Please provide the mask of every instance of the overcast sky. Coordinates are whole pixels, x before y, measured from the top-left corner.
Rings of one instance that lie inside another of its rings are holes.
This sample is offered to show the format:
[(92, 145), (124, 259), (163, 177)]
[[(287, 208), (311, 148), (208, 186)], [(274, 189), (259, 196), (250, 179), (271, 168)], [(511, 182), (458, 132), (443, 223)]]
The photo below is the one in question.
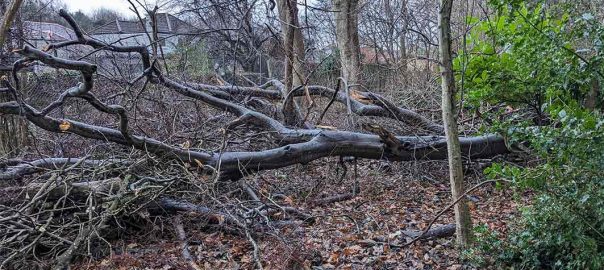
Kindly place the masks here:
[(89, 14), (94, 10), (102, 7), (112, 9), (118, 11), (124, 15), (131, 16), (131, 11), (129, 10), (130, 4), (125, 0), (62, 0), (67, 6), (70, 11), (74, 12), (80, 10), (88, 14)]

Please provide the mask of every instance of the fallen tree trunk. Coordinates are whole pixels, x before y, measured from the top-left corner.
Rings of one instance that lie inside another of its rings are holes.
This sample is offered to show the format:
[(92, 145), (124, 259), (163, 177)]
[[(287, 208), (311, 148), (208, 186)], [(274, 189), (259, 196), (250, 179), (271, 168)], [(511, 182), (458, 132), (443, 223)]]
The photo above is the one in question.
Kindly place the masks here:
[[(70, 120), (53, 118), (48, 116), (38, 116), (27, 110), (23, 110), (16, 102), (0, 103), (0, 113), (19, 115), (23, 115), (31, 122), (39, 127), (52, 132), (69, 132), (88, 138), (108, 141), (145, 150), (163, 157), (174, 158), (196, 165), (200, 163), (215, 168), (220, 163), (221, 173), (231, 179), (235, 179), (250, 172), (280, 168), (300, 163), (304, 164), (323, 157), (334, 156), (351, 156), (372, 159), (387, 159), (393, 161), (407, 161), (424, 159), (437, 160), (442, 160), (446, 158), (446, 142), (443, 137), (435, 136), (403, 137), (396, 137), (402, 147), (395, 153), (389, 150), (379, 136), (367, 134), (344, 131), (310, 130), (285, 130), (290, 133), (284, 135), (292, 140), (312, 136), (314, 137), (306, 142), (290, 144), (282, 147), (262, 151), (248, 152), (228, 152), (211, 154), (183, 149), (165, 144), (150, 138), (133, 136), (130, 143), (118, 130), (90, 125)], [(460, 138), (463, 156), (470, 158), (484, 158), (508, 152), (503, 138), (495, 135), (488, 135), (466, 138)], [(70, 124), (69, 130), (62, 131), (60, 125), (66, 122)]]
[[(84, 84), (67, 90), (55, 101), (40, 111), (25, 103), (16, 101), (0, 103), (0, 114), (20, 115), (35, 125), (50, 132), (71, 133), (87, 138), (111, 142), (145, 151), (161, 157), (180, 160), (204, 168), (208, 173), (217, 170), (222, 179), (236, 179), (253, 172), (280, 168), (297, 164), (305, 164), (324, 157), (335, 156), (348, 156), (371, 159), (385, 159), (393, 161), (407, 161), (423, 159), (441, 160), (447, 157), (446, 142), (442, 136), (423, 136), (407, 137), (395, 136), (382, 129), (371, 131), (377, 135), (354, 132), (313, 129), (293, 129), (266, 115), (232, 101), (240, 94), (274, 99), (283, 98), (282, 90), (284, 86), (276, 80), (260, 87), (254, 88), (205, 86), (200, 84), (194, 85), (200, 91), (166, 77), (149, 61), (147, 49), (143, 46), (103, 46), (86, 38), (73, 19), (65, 12), (61, 10), (60, 15), (65, 18), (76, 32), (77, 40), (52, 44), (48, 48), (54, 49), (77, 44), (93, 46), (99, 50), (140, 53), (145, 69), (140, 77), (146, 77), (150, 83), (162, 85), (175, 92), (235, 115), (237, 119), (225, 125), (227, 131), (244, 124), (250, 124), (271, 132), (283, 146), (259, 151), (230, 151), (219, 153), (208, 153), (170, 145), (148, 137), (131, 134), (126, 110), (121, 106), (105, 104), (89, 93), (92, 89), (92, 75), (97, 67), (83, 61), (76, 61), (55, 57), (48, 53), (26, 46), (17, 52), (26, 57), (23, 61), (39, 60), (50, 66), (80, 71)], [(376, 94), (353, 91), (350, 96), (342, 91), (338, 93), (326, 87), (310, 86), (306, 88), (300, 87), (292, 92), (291, 96), (302, 95), (306, 93), (334, 98), (340, 102), (350, 104), (351, 110), (360, 115), (383, 116), (393, 118), (413, 126), (439, 133), (443, 128), (413, 112), (399, 108)], [(69, 119), (61, 119), (48, 116), (53, 109), (61, 106), (67, 98), (82, 99), (101, 112), (119, 117), (119, 130), (80, 122)], [(503, 139), (494, 135), (460, 138), (462, 155), (468, 158), (483, 158), (505, 153), (507, 149)], [(18, 97), (18, 90), (5, 81), (9, 92)], [(14, 79), (22, 63), (18, 60), (13, 71)], [(280, 89), (276, 91), (266, 89), (271, 85)]]

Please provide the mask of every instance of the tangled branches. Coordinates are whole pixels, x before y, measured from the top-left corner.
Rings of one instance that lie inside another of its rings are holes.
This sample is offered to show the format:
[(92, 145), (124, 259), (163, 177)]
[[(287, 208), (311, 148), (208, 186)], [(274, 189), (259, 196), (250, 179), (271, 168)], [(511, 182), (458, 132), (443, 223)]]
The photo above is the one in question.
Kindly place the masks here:
[[(292, 207), (279, 205), (275, 201), (261, 198), (253, 188), (242, 182), (232, 182), (215, 190), (212, 178), (200, 179), (192, 171), (191, 167), (176, 163), (160, 165), (156, 161), (131, 157), (128, 161), (79, 159), (74, 165), (65, 161), (64, 166), (56, 169), (36, 167), (38, 173), (27, 185), (0, 189), (4, 198), (13, 198), (0, 204), (0, 267), (20, 268), (34, 264), (48, 268), (46, 258), (57, 258), (52, 265), (53, 269), (62, 269), (76, 256), (98, 256), (111, 251), (108, 239), (125, 230), (141, 230), (160, 220), (152, 217), (166, 217), (185, 212), (199, 225), (223, 230), (249, 237), (272, 228), (312, 222), (312, 217)], [(231, 204), (232, 196), (246, 198), (235, 205)], [(212, 195), (218, 192), (232, 195), (228, 197)], [(195, 202), (202, 202), (211, 206), (200, 205)], [(19, 167), (25, 164), (18, 164), (13, 167)]]
[[(257, 87), (220, 86), (180, 82), (164, 74), (144, 46), (124, 46), (108, 45), (86, 37), (70, 15), (61, 10), (61, 14), (75, 31), (78, 39), (49, 45), (45, 51), (27, 46), (17, 52), (24, 57), (14, 64), (12, 83), (7, 80), (2, 82), (14, 100), (0, 103), (0, 114), (19, 115), (41, 129), (51, 132), (74, 134), (80, 137), (119, 145), (129, 150), (135, 149), (143, 156), (118, 160), (106, 153), (98, 160), (53, 158), (30, 162), (15, 160), (4, 162), (0, 172), (0, 180), (13, 180), (29, 176), (27, 186), (0, 190), (17, 199), (0, 204), (0, 257), (2, 264), (17, 267), (16, 262), (30, 262), (34, 258), (58, 258), (53, 267), (60, 270), (75, 256), (107, 252), (109, 244), (105, 240), (117, 229), (131, 228), (133, 224), (153, 223), (149, 216), (168, 216), (185, 212), (194, 213), (194, 219), (209, 227), (219, 227), (247, 237), (253, 244), (257, 233), (277, 227), (313, 222), (313, 217), (297, 209), (278, 202), (271, 194), (262, 196), (242, 178), (255, 172), (308, 163), (328, 156), (397, 160), (446, 159), (446, 145), (440, 125), (412, 111), (398, 107), (377, 94), (366, 92), (337, 91), (326, 87), (307, 85), (299, 86), (288, 93), (281, 82), (274, 80)], [(100, 87), (94, 83), (97, 66), (83, 61), (54, 57), (49, 51), (73, 45), (87, 45), (99, 51), (139, 54), (144, 70), (133, 82), (145, 80), (143, 88), (150, 84), (170, 90), (173, 95), (186, 97), (238, 118), (222, 126), (225, 136), (241, 126), (252, 126), (267, 132), (278, 146), (262, 150), (227, 151), (222, 146), (220, 151), (196, 150), (186, 146), (172, 144), (134, 131), (128, 111), (122, 106), (103, 102), (92, 93)], [(259, 107), (268, 107), (279, 113), (293, 97), (303, 96), (322, 97), (346, 105), (349, 115), (386, 117), (419, 130), (424, 136), (396, 136), (379, 125), (364, 125), (370, 134), (343, 130), (326, 130), (307, 122), (304, 129), (287, 126), (276, 117), (262, 113)], [(24, 66), (38, 63), (79, 72), (83, 82), (64, 91), (52, 102), (40, 109), (28, 103), (21, 92), (17, 74)], [(72, 99), (82, 101), (99, 112), (117, 117), (117, 129), (75, 120), (52, 113)], [(503, 139), (495, 135), (461, 138), (462, 153), (469, 158), (487, 157), (508, 152)], [(181, 222), (174, 222), (180, 236), (185, 234)], [(233, 204), (233, 194), (238, 200)]]

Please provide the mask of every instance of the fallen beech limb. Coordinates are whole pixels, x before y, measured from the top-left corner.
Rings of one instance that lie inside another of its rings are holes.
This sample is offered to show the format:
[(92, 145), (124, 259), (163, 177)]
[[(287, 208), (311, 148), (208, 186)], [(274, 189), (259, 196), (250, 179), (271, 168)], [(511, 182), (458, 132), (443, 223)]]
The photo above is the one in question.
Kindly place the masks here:
[(260, 212), (262, 213), (271, 214), (276, 214), (282, 212), (284, 212), (308, 224), (310, 224), (314, 223), (315, 219), (313, 216), (303, 212), (293, 207), (282, 207), (278, 208), (268, 210)]
[(181, 247), (182, 251), (181, 252), (184, 258), (187, 262), (190, 268), (196, 270), (201, 270), (202, 268), (198, 266), (195, 262), (195, 260), (191, 254), (189, 250), (189, 246), (185, 231), (182, 222), (181, 217), (178, 215), (174, 217), (174, 224), (177, 235), (180, 241), (182, 242)]
[[(407, 109), (396, 106), (377, 94), (368, 92), (355, 92), (355, 96), (350, 99), (349, 98), (352, 112), (360, 116), (378, 116), (391, 118), (402, 122), (412, 127), (420, 128), (435, 134), (443, 134), (443, 129), (442, 125), (437, 124), (415, 112)], [(269, 90), (256, 87), (218, 86), (203, 84), (188, 83), (187, 85), (198, 91), (203, 91), (208, 93), (212, 96), (228, 100), (240, 96), (260, 97), (275, 100), (280, 100), (284, 98), (281, 94), (281, 90)], [(312, 85), (305, 87), (298, 87), (294, 89), (288, 97), (290, 99), (308, 94), (312, 96), (321, 96), (343, 104), (347, 104), (347, 97), (345, 91), (339, 91), (323, 86)], [(271, 81), (272, 84), (282, 88), (282, 84), (278, 84)], [(365, 104), (359, 100), (369, 103), (374, 104)]]
[(245, 228), (245, 225), (240, 222), (241, 221), (235, 219), (224, 213), (202, 206), (198, 205), (188, 202), (175, 200), (170, 198), (162, 198), (158, 201), (158, 205), (161, 210), (169, 212), (190, 212), (200, 214), (205, 218), (212, 224), (221, 224), (225, 223), (231, 225), (233, 225), (239, 228)]
[[(291, 98), (296, 96), (311, 95), (318, 95), (330, 98), (334, 97), (339, 102), (345, 104), (350, 101), (351, 108), (354, 113), (363, 116), (376, 116), (389, 117), (405, 123), (411, 126), (420, 128), (438, 134), (443, 134), (443, 127), (429, 120), (417, 113), (407, 109), (397, 107), (387, 102), (383, 98), (376, 100), (377, 95), (369, 92), (354, 92), (354, 97), (350, 99), (346, 96), (346, 90), (336, 94), (333, 89), (320, 86), (309, 86), (307, 87), (297, 87), (295, 91), (290, 94)], [(285, 99), (283, 95), (285, 86), (280, 82), (276, 80), (271, 80), (267, 84), (257, 87), (217, 86), (191, 83), (190, 85), (198, 90), (204, 90), (217, 97), (225, 100), (232, 99), (238, 96), (248, 96), (261, 97), (276, 100)], [(132, 52), (140, 54), (144, 69), (145, 70), (152, 68), (148, 51), (145, 46), (118, 46), (103, 43), (97, 40), (91, 39), (84, 36), (82, 31), (73, 18), (62, 9), (59, 13), (69, 24), (76, 34), (77, 40), (68, 41), (52, 44), (47, 47), (48, 50), (60, 48), (79, 44), (84, 45), (88, 45), (98, 50), (104, 50), (116, 52)], [(368, 101), (376, 105), (366, 105), (358, 100)], [(266, 90), (271, 86), (275, 86), (278, 90)]]
[[(296, 226), (301, 225), (295, 221), (288, 220), (278, 221), (271, 221), (268, 225), (258, 223), (246, 225), (233, 216), (222, 212), (188, 202), (164, 197), (157, 202), (157, 208), (151, 207), (149, 209), (151, 213), (160, 214), (186, 212), (199, 214), (211, 225), (216, 225), (222, 228), (225, 225), (229, 225), (239, 230), (232, 231), (231, 233), (240, 234), (251, 229), (254, 232), (259, 232), (266, 231), (268, 227), (275, 227)], [(311, 222), (315, 219), (311, 216), (303, 213), (296, 209), (289, 207), (284, 207), (284, 211), (307, 223)]]
[[(399, 231), (402, 236), (415, 238), (415, 239), (420, 240), (435, 239), (453, 236), (455, 233), (455, 224), (447, 224), (433, 228), (427, 231), (415, 231), (409, 230)], [(399, 245), (392, 243), (387, 243), (385, 237), (377, 237), (372, 239), (366, 240), (362, 240), (358, 243), (365, 246), (371, 246), (388, 244), (390, 247), (397, 248), (401, 248), (407, 246), (407, 244), (403, 245)], [(403, 237), (402, 241), (404, 241), (404, 237)]]
[[(304, 164), (323, 157), (334, 156), (351, 156), (372, 159), (387, 159), (393, 161), (407, 161), (424, 159), (441, 160), (446, 158), (446, 142), (443, 137), (435, 136), (396, 137), (402, 147), (397, 153), (392, 153), (383, 143), (379, 136), (345, 131), (309, 130), (299, 130), (283, 129), (283, 136), (285, 140), (298, 141), (304, 138), (313, 138), (306, 142), (290, 144), (285, 146), (267, 150), (251, 152), (239, 152), (209, 153), (199, 152), (168, 145), (150, 138), (132, 135), (130, 143), (119, 130), (91, 125), (71, 120), (54, 118), (47, 116), (36, 115), (31, 111), (23, 108), (16, 102), (0, 103), (0, 113), (6, 114), (23, 115), (31, 122), (39, 127), (52, 132), (64, 132), (60, 127), (62, 123), (69, 122), (69, 132), (88, 138), (112, 142), (147, 151), (162, 157), (178, 159), (195, 165), (201, 164), (216, 168), (219, 162), (223, 178), (237, 179), (246, 174), (257, 171), (280, 168), (300, 163)], [(494, 135), (483, 136), (460, 138), (463, 156), (467, 158), (485, 158), (509, 152), (502, 137)]]

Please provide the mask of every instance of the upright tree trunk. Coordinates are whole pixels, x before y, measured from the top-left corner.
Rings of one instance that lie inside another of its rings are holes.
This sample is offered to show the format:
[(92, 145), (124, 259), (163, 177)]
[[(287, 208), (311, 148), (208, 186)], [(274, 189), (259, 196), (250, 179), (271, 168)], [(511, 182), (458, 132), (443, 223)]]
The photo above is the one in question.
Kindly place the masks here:
[(400, 39), (400, 57), (401, 71), (405, 87), (408, 83), (408, 69), (407, 52), (406, 35), (409, 22), (409, 18), (407, 15), (408, 12), (407, 7), (407, 0), (403, 0), (402, 7), (401, 6), (402, 20), (403, 20), (401, 28), (402, 28), (399, 39)]
[[(278, 0), (279, 17), (281, 21), (281, 25), (283, 38), (283, 45), (286, 57), (285, 62), (285, 91), (288, 93), (298, 86), (303, 84), (305, 75), (303, 62), (305, 55), (304, 43), (302, 33), (299, 25), (297, 3), (295, 0)], [(297, 101), (295, 100), (292, 102), (285, 102), (283, 110), (286, 124), (294, 126), (301, 126), (303, 120), (298, 108)]]
[(360, 83), (362, 83), (362, 75), (360, 54), (360, 48), (358, 30), (358, 0), (333, 0), (334, 9), (337, 11), (335, 15), (337, 42), (338, 48), (340, 52), (340, 58), (342, 66), (342, 74), (344, 78), (348, 83), (352, 90), (357, 90)]
[[(19, 152), (26, 143), (27, 133), (27, 122), (22, 120), (18, 116), (0, 115), (0, 157), (15, 156), (19, 154)], [(4, 57), (10, 57), (12, 49), (11, 47), (15, 45), (9, 38), (9, 30), (18, 12), (19, 7), (22, 3), (22, 0), (14, 0), (6, 7), (4, 3), (0, 3), (0, 14), (4, 14), (0, 23), (0, 59)], [(0, 102), (9, 101), (13, 98), (7, 93), (0, 93)]]
[(0, 48), (2, 48), (6, 39), (7, 34), (10, 27), (17, 13), (19, 8), (24, 0), (15, 0), (11, 2), (11, 4), (7, 7), (6, 11), (3, 11), (3, 16), (0, 25)]
[[(440, 0), (440, 8), (438, 20), (439, 24), (439, 55), (441, 64), (442, 112), (448, 151), (450, 182), (453, 201), (457, 200), (464, 192), (462, 160), (458, 132), (456, 112), (454, 99), (455, 95), (455, 82), (452, 65), (451, 40), (451, 34), (450, 19), (453, 0)], [(471, 221), (468, 206), (464, 197), (454, 206), (455, 215), (457, 242), (460, 246), (464, 247), (468, 245), (471, 237)]]

